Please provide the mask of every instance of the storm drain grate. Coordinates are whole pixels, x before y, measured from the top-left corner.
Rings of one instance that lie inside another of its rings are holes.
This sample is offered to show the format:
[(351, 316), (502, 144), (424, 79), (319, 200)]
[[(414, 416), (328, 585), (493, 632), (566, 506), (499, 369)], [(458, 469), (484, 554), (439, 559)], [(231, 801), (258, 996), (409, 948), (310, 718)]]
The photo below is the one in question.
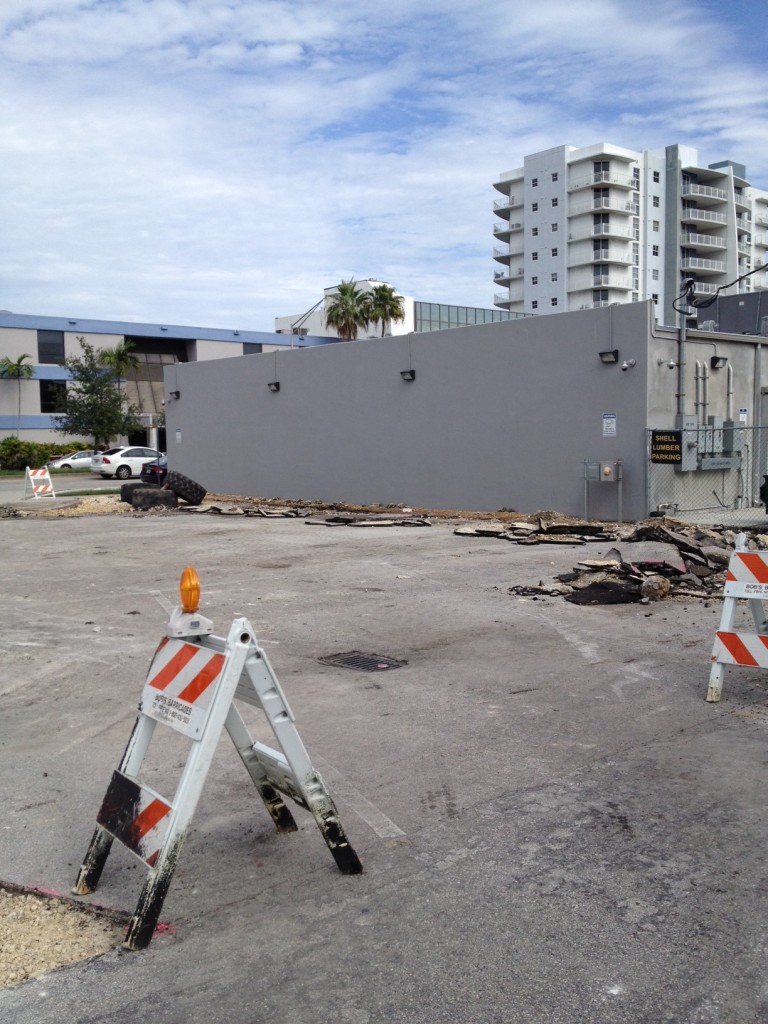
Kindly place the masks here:
[(372, 672), (396, 669), (408, 663), (405, 661), (375, 654), (368, 654), (357, 651), (352, 651), (319, 658), (319, 662), (329, 665), (348, 668), (360, 671)]

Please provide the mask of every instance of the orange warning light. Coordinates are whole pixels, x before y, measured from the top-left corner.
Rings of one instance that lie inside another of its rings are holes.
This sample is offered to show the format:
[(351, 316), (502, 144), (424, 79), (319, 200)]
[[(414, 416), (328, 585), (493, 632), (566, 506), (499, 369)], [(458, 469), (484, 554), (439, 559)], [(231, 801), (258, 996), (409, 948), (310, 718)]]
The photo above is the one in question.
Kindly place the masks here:
[(182, 572), (179, 585), (179, 591), (182, 610), (187, 613), (195, 613), (198, 609), (200, 597), (200, 584), (198, 576), (195, 569), (188, 565)]

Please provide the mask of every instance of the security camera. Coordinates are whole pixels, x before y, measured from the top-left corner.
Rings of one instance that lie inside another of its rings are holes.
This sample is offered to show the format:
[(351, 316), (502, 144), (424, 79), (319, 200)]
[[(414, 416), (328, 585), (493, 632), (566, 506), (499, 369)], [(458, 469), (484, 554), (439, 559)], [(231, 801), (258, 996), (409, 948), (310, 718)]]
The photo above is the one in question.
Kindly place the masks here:
[(634, 359), (624, 361), (621, 367), (622, 371), (626, 371), (636, 365), (636, 360)]
[(166, 403), (165, 400), (162, 400), (161, 403), (162, 406), (164, 407)]
[(671, 369), (675, 368), (676, 363), (672, 360), (669, 360), (666, 364), (669, 369)]

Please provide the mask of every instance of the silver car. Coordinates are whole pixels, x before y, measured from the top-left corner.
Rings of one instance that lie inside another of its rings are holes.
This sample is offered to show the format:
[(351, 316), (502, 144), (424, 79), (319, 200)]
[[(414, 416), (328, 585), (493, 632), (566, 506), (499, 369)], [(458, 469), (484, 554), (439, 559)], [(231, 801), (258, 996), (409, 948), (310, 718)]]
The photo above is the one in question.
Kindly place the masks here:
[(89, 450), (87, 451), (79, 451), (55, 458), (47, 463), (47, 468), (52, 469), (90, 469), (92, 464), (92, 460), (95, 455), (102, 455), (100, 451)]

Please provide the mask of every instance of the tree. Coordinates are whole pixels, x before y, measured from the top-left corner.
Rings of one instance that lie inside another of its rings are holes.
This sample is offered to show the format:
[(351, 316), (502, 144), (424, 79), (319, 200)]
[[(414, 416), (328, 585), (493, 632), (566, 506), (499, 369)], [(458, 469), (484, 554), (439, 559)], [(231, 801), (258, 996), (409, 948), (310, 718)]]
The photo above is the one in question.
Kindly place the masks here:
[(113, 349), (102, 350), (101, 357), (104, 365), (114, 372), (118, 389), (121, 390), (121, 383), (126, 377), (129, 372), (135, 372), (140, 367), (140, 359), (132, 352), (133, 343), (129, 341), (123, 341)]
[(393, 322), (402, 322), (405, 318), (403, 299), (390, 284), (380, 284), (373, 287), (369, 296), (369, 314), (371, 322), (375, 324), (381, 324), (381, 336), (384, 337), (387, 326)]
[(123, 396), (114, 370), (107, 365), (106, 352), (95, 348), (82, 337), (77, 337), (81, 350), (81, 356), (70, 356), (64, 360), (64, 365), (71, 375), (67, 385), (66, 395), (57, 431), (68, 436), (74, 435), (93, 439), (94, 449), (107, 448), (111, 439), (142, 427), (137, 415), (138, 411), (134, 406), (124, 407)]
[(369, 296), (358, 288), (356, 281), (350, 279), (339, 284), (335, 293), (330, 299), (326, 307), (325, 314), (326, 324), (335, 329), (340, 339), (348, 341), (356, 340), (359, 328), (367, 328), (371, 321)]
[(19, 435), (20, 429), (21, 407), (21, 383), (22, 379), (27, 380), (33, 376), (33, 368), (30, 364), (31, 356), (27, 353), (23, 353), (14, 361), (9, 356), (5, 356), (0, 359), (0, 376), (4, 378), (16, 380), (18, 389), (17, 420), (16, 434)]

